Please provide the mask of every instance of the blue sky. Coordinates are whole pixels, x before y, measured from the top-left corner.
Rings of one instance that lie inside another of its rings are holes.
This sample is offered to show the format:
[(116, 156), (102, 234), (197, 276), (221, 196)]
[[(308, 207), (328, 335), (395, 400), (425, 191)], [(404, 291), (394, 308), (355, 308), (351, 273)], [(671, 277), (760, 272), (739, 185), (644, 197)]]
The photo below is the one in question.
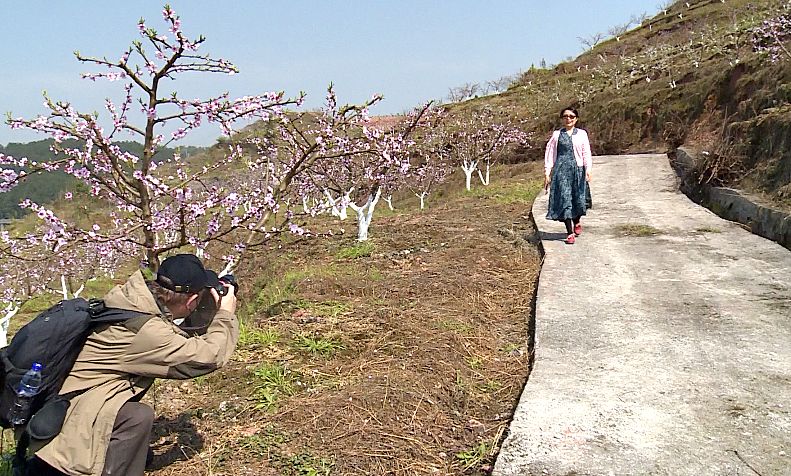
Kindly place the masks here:
[[(307, 106), (320, 106), (328, 83), (333, 82), (341, 102), (358, 102), (380, 92), (386, 99), (372, 110), (373, 114), (399, 113), (430, 99), (447, 98), (449, 88), (469, 82), (482, 82), (517, 73), (544, 59), (551, 65), (583, 51), (579, 39), (627, 22), (634, 15), (656, 13), (658, 0), (591, 0), (571, 2), (536, 0), (458, 0), (242, 1), (174, 0), (169, 3), (180, 16), (184, 32), (192, 38), (202, 33), (208, 39), (200, 51), (232, 61), (241, 70), (239, 75), (194, 75), (178, 81), (177, 88), (185, 98), (208, 97), (228, 90), (235, 97), (282, 89), (289, 95), (308, 92)], [(0, 55), (0, 112), (28, 118), (45, 113), (41, 92), (46, 90), (53, 99), (70, 101), (79, 111), (100, 111), (105, 97), (116, 98), (122, 83), (92, 82), (78, 78), (81, 72), (95, 71), (73, 58), (75, 49), (87, 56), (118, 58), (132, 40), (139, 38), (135, 24), (140, 17), (164, 33), (160, 12), (164, 2), (142, 1), (98, 1), (74, 0), (53, 2), (0, 0), (3, 28)], [(4, 122), (0, 127), (0, 144), (43, 139), (41, 135), (11, 130)], [(211, 145), (220, 132), (209, 127), (189, 135), (184, 144)]]

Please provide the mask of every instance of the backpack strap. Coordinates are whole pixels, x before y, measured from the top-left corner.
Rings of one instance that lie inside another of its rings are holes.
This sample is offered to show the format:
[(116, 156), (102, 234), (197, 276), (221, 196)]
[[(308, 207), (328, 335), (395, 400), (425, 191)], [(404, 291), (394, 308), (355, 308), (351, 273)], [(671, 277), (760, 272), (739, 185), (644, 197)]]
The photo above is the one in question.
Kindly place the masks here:
[(106, 306), (103, 300), (99, 299), (91, 299), (88, 304), (88, 310), (93, 323), (119, 323), (140, 316), (151, 315), (150, 313), (116, 308), (111, 308)]

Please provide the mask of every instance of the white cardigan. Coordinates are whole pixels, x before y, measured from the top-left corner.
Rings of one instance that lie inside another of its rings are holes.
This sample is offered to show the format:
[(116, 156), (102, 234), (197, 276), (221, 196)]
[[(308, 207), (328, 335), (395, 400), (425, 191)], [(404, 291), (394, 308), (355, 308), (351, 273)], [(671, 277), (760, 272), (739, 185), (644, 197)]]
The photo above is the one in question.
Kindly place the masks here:
[[(571, 136), (574, 154), (578, 166), (584, 167), (590, 172), (592, 164), (592, 156), (589, 139), (586, 130), (575, 128)], [(552, 135), (546, 146), (545, 153), (545, 174), (549, 175), (554, 165), (557, 155), (557, 144), (561, 130), (555, 130)]]

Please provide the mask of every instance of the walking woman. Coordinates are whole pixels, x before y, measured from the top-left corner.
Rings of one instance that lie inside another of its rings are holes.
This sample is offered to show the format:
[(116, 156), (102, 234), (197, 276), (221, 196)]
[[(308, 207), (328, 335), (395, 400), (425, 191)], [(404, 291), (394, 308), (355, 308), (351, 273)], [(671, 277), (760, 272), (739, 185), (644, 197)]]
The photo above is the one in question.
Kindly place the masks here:
[(585, 130), (575, 127), (578, 119), (578, 110), (569, 107), (561, 111), (563, 127), (554, 131), (546, 147), (545, 154), (545, 189), (549, 189), (549, 198), (547, 219), (564, 222), (567, 234), (566, 244), (574, 244), (575, 237), (583, 233), (579, 218), (586, 214), (586, 190), (591, 178), (592, 157), (588, 136)]

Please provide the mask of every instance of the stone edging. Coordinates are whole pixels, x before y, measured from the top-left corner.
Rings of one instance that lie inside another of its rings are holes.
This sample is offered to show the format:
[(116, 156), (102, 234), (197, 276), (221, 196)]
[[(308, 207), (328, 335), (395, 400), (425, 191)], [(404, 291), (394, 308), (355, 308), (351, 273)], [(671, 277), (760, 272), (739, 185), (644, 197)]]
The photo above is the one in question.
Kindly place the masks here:
[(681, 180), (680, 189), (694, 201), (708, 208), (722, 218), (745, 225), (750, 231), (758, 235), (777, 242), (786, 248), (791, 249), (791, 214), (756, 203), (736, 189), (699, 184), (692, 177), (690, 173), (694, 166), (693, 152), (680, 146), (676, 151), (676, 158), (670, 162)]

